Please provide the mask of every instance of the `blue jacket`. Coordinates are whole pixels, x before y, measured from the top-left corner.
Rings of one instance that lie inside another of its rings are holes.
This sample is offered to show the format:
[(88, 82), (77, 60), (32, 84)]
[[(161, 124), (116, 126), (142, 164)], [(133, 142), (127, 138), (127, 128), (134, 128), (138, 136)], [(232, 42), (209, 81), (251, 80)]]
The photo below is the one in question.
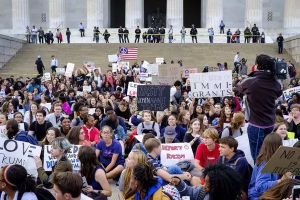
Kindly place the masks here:
[[(122, 126), (125, 132), (126, 134), (127, 132), (127, 130), (126, 125), (123, 119), (123, 118), (118, 116), (119, 121), (119, 125)], [(101, 130), (103, 126), (105, 126), (107, 120), (107, 116), (101, 121), (100, 125), (100, 129), (98, 130)]]
[[(140, 146), (140, 150), (144, 152), (146, 156), (148, 154), (142, 143), (138, 143)], [(137, 149), (136, 145), (134, 145), (132, 149), (135, 150), (133, 149)]]
[(240, 174), (243, 179), (244, 187), (245, 187), (245, 191), (247, 191), (249, 183), (251, 179), (252, 168), (249, 165), (245, 156), (244, 152), (241, 150), (237, 150), (233, 157), (229, 160), (228, 160), (223, 156), (219, 156), (217, 163), (219, 164), (223, 164), (227, 166), (232, 168)]
[(251, 200), (258, 200), (261, 195), (267, 190), (277, 184), (278, 176), (278, 174), (265, 173), (261, 173), (261, 171), (264, 167), (266, 163), (265, 162), (260, 165), (259, 166), (255, 165), (253, 171), (251, 179), (249, 186), (248, 192), (248, 196), (250, 199)]
[[(183, 142), (184, 137), (186, 132), (184, 128), (181, 126), (177, 124), (176, 129), (175, 127), (176, 134), (177, 132), (176, 138), (181, 142)], [(160, 137), (164, 137), (165, 128), (164, 127), (161, 131)]]
[(28, 92), (33, 92), (33, 90), (35, 87), (38, 88), (39, 93), (43, 92), (42, 91), (40, 86), (36, 84), (34, 85), (30, 85), (28, 89)]
[[(146, 200), (151, 199), (152, 195), (158, 190), (159, 190), (160, 187), (162, 187), (162, 180), (161, 178), (157, 176), (158, 177), (156, 177), (158, 181), (155, 185), (151, 186), (147, 192), (145, 198), (144, 196), (144, 200)], [(135, 192), (135, 200), (140, 200), (140, 197), (138, 192)]]

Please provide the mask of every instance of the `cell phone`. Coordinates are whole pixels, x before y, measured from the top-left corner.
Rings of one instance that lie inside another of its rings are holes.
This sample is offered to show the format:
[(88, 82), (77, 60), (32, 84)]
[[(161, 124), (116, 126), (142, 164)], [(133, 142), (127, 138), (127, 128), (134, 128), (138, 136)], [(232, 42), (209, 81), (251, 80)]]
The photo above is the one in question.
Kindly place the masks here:
[(292, 195), (292, 199), (295, 200), (298, 198), (300, 198), (300, 185), (297, 185), (293, 187)]

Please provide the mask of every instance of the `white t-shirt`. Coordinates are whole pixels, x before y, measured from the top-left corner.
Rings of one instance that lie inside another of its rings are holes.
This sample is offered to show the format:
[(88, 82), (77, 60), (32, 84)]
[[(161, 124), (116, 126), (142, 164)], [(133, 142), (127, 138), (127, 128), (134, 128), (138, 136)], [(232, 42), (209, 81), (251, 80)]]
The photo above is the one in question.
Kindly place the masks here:
[[(25, 121), (28, 125), (32, 124), (30, 122), (30, 113), (28, 110), (25, 114), (24, 119), (24, 123)], [(33, 115), (32, 120), (32, 122), (36, 121), (36, 117), (37, 116)]]
[(234, 62), (239, 62), (239, 55), (236, 55), (234, 58)]
[[(32, 192), (25, 192), (22, 197), (21, 200), (38, 200), (38, 199), (34, 193)], [(4, 199), (5, 194), (6, 193), (2, 192), (0, 200), (8, 200), (8, 195), (6, 199)], [(18, 192), (17, 190), (13, 200), (17, 200), (18, 196)]]

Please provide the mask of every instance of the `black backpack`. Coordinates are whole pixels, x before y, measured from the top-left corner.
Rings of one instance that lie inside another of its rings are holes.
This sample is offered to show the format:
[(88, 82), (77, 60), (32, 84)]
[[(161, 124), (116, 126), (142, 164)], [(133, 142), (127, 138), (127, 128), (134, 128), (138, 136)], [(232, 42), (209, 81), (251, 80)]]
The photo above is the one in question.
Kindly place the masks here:
[[(35, 195), (36, 195), (38, 200), (55, 200), (55, 197), (47, 190), (43, 188), (39, 187), (37, 189), (36, 187)], [(18, 196), (17, 200), (21, 200), (24, 193), (19, 193)], [(4, 197), (4, 199), (7, 199), (7, 194), (5, 194)]]
[(154, 128), (155, 124), (155, 122), (153, 122), (152, 127), (152, 129), (145, 129), (143, 122), (142, 123), (142, 133), (146, 133), (146, 134), (150, 133), (156, 136), (159, 135), (155, 132)]

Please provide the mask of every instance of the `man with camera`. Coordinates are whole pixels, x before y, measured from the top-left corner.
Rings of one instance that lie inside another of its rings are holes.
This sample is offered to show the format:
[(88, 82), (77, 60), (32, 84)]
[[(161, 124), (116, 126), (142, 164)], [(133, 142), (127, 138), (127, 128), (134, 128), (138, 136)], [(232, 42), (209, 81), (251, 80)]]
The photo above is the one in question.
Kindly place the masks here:
[(237, 85), (235, 92), (238, 94), (242, 94), (247, 96), (246, 101), (246, 110), (250, 110), (250, 113), (247, 113), (249, 117), (249, 125), (247, 131), (248, 131), (249, 143), (252, 157), (255, 161), (263, 142), (264, 138), (270, 133), (271, 133), (274, 127), (276, 114), (276, 109), (275, 100), (282, 95), (281, 84), (276, 80), (275, 73), (275, 63), (274, 59), (267, 55), (262, 54), (257, 56), (256, 60), (257, 70), (249, 74), (249, 77)]

